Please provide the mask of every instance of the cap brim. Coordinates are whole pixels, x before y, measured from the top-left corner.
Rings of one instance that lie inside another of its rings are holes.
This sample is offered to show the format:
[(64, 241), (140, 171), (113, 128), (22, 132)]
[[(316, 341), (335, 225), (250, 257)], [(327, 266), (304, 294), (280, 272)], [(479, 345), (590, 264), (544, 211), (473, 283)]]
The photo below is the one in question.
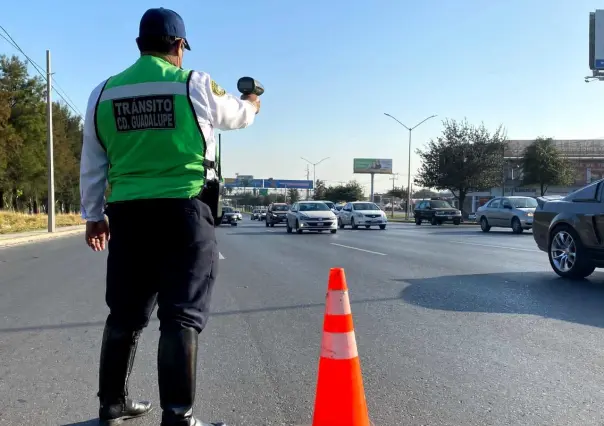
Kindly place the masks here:
[(189, 44), (187, 40), (188, 39), (184, 39), (185, 44), (184, 45), (185, 49), (189, 50), (190, 51), (191, 49)]

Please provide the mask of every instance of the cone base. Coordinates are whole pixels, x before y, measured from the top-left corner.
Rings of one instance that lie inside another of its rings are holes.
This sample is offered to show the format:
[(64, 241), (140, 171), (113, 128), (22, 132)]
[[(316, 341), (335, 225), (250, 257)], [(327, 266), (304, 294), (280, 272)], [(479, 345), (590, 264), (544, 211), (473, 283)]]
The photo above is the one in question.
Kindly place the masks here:
[(370, 426), (360, 366), (360, 361), (357, 357), (350, 360), (336, 360), (324, 358), (320, 358), (315, 408), (312, 426)]

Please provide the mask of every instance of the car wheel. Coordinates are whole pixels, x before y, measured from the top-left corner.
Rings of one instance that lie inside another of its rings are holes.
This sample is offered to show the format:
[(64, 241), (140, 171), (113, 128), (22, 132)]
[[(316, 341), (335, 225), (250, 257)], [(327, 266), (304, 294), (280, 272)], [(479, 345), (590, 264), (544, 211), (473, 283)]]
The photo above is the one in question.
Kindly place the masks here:
[(461, 220), (459, 219), (455, 219), (453, 222), (454, 225), (459, 226), (461, 222)]
[(419, 226), (420, 225), (422, 224), (422, 219), (418, 217), (416, 217), (415, 220), (415, 224)]
[(336, 234), (337, 233), (337, 229), (333, 229), (331, 230), (330, 231), (331, 234)]
[(271, 222), (270, 227), (274, 227), (275, 225), (276, 224), (272, 223)]
[(513, 217), (511, 225), (513, 233), (517, 234), (521, 234), (523, 231), (520, 221), (517, 217)]
[(366, 229), (370, 229), (370, 225), (365, 225), (365, 227)]
[(351, 225), (352, 229), (356, 230), (357, 228), (358, 230), (358, 225), (355, 224), (354, 218), (351, 218)]
[(296, 222), (296, 231), (298, 234), (302, 234), (303, 230), (300, 227), (298, 219)]
[(379, 225), (379, 227), (381, 230), (385, 230), (386, 229), (386, 225)]
[(491, 227), (488, 223), (487, 219), (483, 216), (480, 221), (480, 226), (482, 231), (485, 232), (489, 232), (491, 228)]
[(342, 222), (341, 218), (338, 218), (338, 225), (340, 229), (344, 229), (345, 227), (344, 223)]
[(232, 221), (231, 226), (237, 226), (238, 225), (237, 222), (233, 222)]
[(438, 224), (438, 222), (435, 216), (434, 215), (431, 219), (430, 223), (434, 226)]
[(595, 269), (594, 263), (590, 260), (582, 243), (578, 235), (574, 229), (567, 225), (560, 225), (554, 229), (550, 235), (550, 239), (548, 247), (548, 255), (551, 266), (555, 273), (564, 278), (575, 279), (582, 279), (592, 274)]
[(292, 229), (289, 224), (289, 221), (287, 221), (286, 224), (286, 229), (287, 233), (291, 233), (290, 234), (292, 233)]

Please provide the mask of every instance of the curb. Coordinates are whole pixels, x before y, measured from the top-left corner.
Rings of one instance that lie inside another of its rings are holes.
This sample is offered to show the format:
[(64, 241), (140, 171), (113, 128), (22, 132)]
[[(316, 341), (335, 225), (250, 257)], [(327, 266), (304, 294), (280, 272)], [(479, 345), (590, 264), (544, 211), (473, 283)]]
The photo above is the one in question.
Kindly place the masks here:
[(58, 228), (56, 232), (52, 233), (43, 233), (31, 235), (10, 237), (4, 239), (0, 239), (0, 248), (8, 247), (12, 246), (38, 242), (50, 240), (68, 236), (72, 236), (84, 232), (85, 228), (85, 224), (75, 229), (63, 230), (63, 231)]

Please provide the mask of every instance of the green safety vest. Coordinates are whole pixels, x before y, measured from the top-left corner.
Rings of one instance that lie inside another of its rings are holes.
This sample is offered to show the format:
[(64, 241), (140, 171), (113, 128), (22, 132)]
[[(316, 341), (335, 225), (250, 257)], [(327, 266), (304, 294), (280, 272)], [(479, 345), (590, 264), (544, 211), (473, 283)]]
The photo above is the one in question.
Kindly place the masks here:
[(183, 70), (158, 57), (145, 55), (123, 72), (108, 79), (102, 90), (95, 109), (95, 123), (97, 136), (107, 153), (110, 166), (108, 176), (111, 192), (108, 202), (155, 198), (191, 198), (198, 195), (205, 182), (207, 168), (214, 168), (214, 163), (206, 160), (207, 145), (188, 95), (188, 87), (191, 71)]

